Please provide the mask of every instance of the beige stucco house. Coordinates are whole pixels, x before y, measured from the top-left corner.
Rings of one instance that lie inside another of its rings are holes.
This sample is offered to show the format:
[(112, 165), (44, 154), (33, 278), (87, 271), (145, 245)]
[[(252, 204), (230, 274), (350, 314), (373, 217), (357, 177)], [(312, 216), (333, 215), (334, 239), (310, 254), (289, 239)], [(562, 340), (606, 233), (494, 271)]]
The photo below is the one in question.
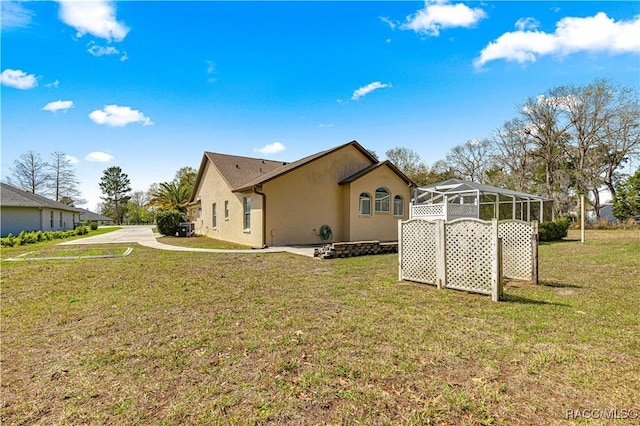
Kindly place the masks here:
[(0, 233), (3, 238), (9, 234), (17, 235), (22, 231), (49, 231), (74, 229), (75, 225), (80, 221), (81, 210), (29, 192), (5, 183), (0, 183)]
[(397, 241), (397, 222), (408, 218), (413, 182), (389, 161), (380, 161), (357, 142), (352, 142), (314, 154), (291, 163), (208, 152), (204, 153), (188, 208), (188, 214), (197, 234), (256, 247), (279, 245), (314, 244), (326, 241), (357, 241), (368, 240)]

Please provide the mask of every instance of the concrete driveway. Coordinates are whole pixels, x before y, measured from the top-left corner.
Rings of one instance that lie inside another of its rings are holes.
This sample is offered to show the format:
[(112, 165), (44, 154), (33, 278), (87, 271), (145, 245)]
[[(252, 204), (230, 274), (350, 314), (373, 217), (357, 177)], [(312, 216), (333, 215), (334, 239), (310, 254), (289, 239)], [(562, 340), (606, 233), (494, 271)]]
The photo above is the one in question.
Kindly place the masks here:
[(237, 253), (244, 254), (285, 252), (312, 257), (314, 256), (314, 247), (291, 247), (287, 246), (277, 247), (272, 247), (264, 249), (238, 250), (228, 250), (197, 248), (181, 247), (160, 243), (156, 240), (156, 236), (153, 232), (153, 226), (149, 225), (135, 225), (133, 226), (124, 226), (117, 230), (103, 234), (78, 239), (59, 243), (59, 245), (76, 245), (99, 244), (124, 243), (136, 243), (143, 246), (157, 249), (173, 251), (212, 252), (213, 253)]

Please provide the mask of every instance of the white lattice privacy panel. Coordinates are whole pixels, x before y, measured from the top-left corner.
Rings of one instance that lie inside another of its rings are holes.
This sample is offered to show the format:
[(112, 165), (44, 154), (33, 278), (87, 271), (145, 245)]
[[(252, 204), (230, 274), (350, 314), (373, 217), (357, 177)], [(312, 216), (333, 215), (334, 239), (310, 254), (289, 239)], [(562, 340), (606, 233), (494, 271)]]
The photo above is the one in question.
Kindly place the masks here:
[(437, 256), (438, 252), (437, 239), (437, 222), (422, 220), (411, 220), (400, 224), (399, 246), (400, 266), (400, 279), (430, 284), (436, 284), (437, 276)]
[(399, 279), (431, 284), (444, 287), (491, 295), (493, 300), (499, 300), (502, 293), (501, 273), (499, 260), (500, 256), (500, 249), (498, 245), (498, 220), (489, 222), (473, 219), (462, 219), (447, 223), (442, 220), (430, 221), (423, 219), (414, 219), (399, 223), (398, 249), (399, 253)]
[(493, 223), (478, 220), (462, 219), (445, 224), (445, 238), (446, 252), (445, 256), (446, 272), (446, 287), (492, 295), (492, 260), (494, 239), (492, 233)]
[(498, 234), (502, 241), (503, 259), (502, 267), (504, 276), (512, 279), (529, 280), (537, 282), (537, 237), (537, 222), (532, 223), (514, 220), (508, 220), (499, 222), (498, 229)]

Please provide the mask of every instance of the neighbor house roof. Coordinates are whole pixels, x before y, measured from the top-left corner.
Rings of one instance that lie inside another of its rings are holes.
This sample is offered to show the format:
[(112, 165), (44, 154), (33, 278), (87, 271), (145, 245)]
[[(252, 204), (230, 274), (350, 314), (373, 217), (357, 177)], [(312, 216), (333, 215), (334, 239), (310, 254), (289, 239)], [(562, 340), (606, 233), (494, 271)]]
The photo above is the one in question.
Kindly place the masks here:
[(0, 195), (0, 205), (3, 206), (18, 207), (49, 208), (77, 213), (79, 213), (80, 209), (69, 206), (30, 192), (21, 189), (5, 183), (0, 183), (1, 190)]
[(513, 197), (525, 198), (539, 200), (549, 201), (550, 199), (522, 192), (499, 188), (474, 182), (457, 179), (451, 179), (434, 184), (427, 185), (417, 188), (420, 190), (444, 194), (451, 193), (457, 193), (475, 191), (486, 193), (498, 194)]
[(96, 213), (85, 209), (79, 208), (77, 209), (81, 211), (81, 215), (80, 219), (82, 220), (87, 219), (91, 221), (114, 221), (114, 219), (101, 214)]
[(358, 150), (374, 164), (379, 163), (376, 158), (356, 141), (352, 141), (334, 148), (316, 153), (293, 162), (285, 162), (206, 152), (202, 160), (192, 195), (191, 202), (203, 176), (204, 167), (209, 160), (219, 172), (234, 192), (245, 191), (265, 183), (338, 150), (351, 146)]

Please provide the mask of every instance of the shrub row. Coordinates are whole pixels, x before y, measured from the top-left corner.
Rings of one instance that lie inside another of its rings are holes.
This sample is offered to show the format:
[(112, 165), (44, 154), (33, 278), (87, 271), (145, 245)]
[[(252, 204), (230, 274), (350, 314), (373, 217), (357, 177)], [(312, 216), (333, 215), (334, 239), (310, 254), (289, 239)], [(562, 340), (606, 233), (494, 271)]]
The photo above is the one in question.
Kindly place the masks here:
[(28, 232), (22, 231), (17, 237), (10, 233), (5, 237), (0, 239), (0, 246), (5, 247), (12, 247), (46, 241), (69, 238), (74, 236), (85, 235), (89, 232), (89, 228), (85, 226), (78, 226), (75, 230), (59, 231), (38, 231)]
[(570, 220), (567, 218), (563, 218), (554, 222), (548, 221), (540, 223), (538, 228), (539, 234), (539, 241), (557, 241), (567, 236), (570, 223)]

